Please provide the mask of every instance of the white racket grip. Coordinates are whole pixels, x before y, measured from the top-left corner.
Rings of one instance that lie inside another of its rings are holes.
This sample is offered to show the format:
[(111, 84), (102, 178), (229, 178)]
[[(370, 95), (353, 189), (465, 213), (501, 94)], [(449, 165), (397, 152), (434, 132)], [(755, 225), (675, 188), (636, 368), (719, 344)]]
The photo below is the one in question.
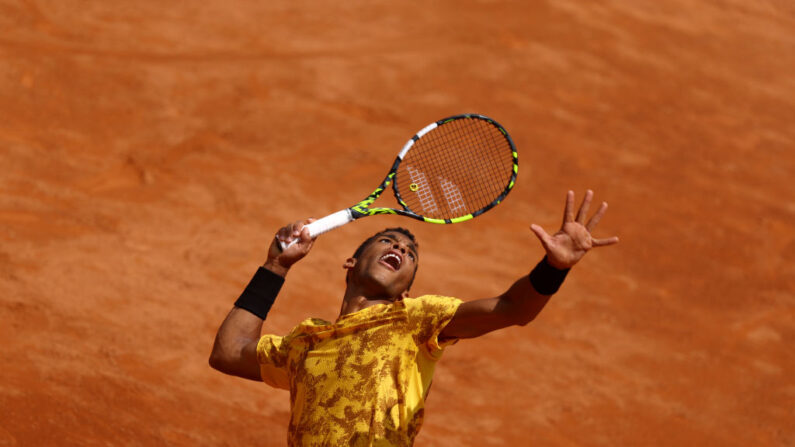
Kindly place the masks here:
[[(310, 237), (314, 238), (315, 237), (353, 221), (354, 219), (350, 210), (346, 208), (346, 209), (333, 213), (307, 225), (303, 228), (309, 228)], [(280, 241), (281, 248), (284, 250), (296, 243), (299, 239), (293, 239), (290, 243), (286, 244)]]

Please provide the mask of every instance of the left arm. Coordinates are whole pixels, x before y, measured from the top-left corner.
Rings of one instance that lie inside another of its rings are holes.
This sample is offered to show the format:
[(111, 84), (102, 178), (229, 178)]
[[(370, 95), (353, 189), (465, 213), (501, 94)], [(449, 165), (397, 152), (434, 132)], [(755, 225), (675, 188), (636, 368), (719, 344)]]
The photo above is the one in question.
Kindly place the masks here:
[[(585, 219), (594, 193), (588, 190), (576, 216), (574, 214), (574, 192), (568, 191), (566, 201), (563, 223), (557, 234), (549, 235), (539, 225), (531, 224), (531, 229), (540, 240), (546, 252), (546, 256), (530, 276), (522, 276), (504, 293), (496, 297), (465, 302), (460, 305), (453, 318), (439, 336), (444, 339), (457, 338), (473, 338), (495, 330), (514, 325), (525, 325), (534, 319), (547, 303), (566, 271), (575, 265), (591, 248), (611, 245), (619, 242), (617, 237), (598, 239), (592, 237), (591, 232), (606, 212), (607, 203), (603, 202), (592, 218), (585, 224)], [(552, 289), (548, 289), (549, 283), (553, 283)]]

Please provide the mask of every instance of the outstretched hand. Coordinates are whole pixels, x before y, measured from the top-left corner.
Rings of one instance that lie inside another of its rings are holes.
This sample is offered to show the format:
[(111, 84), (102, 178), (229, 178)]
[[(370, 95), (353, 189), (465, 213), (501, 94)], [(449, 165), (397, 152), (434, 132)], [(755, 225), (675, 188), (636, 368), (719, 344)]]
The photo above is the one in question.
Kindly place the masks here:
[(588, 190), (576, 216), (574, 214), (574, 191), (568, 191), (567, 193), (563, 223), (559, 231), (550, 236), (543, 228), (536, 224), (532, 224), (530, 228), (540, 240), (546, 251), (548, 261), (551, 266), (562, 270), (572, 268), (591, 248), (616, 244), (619, 240), (617, 236), (599, 239), (592, 237), (591, 232), (603, 217), (607, 209), (607, 202), (602, 202), (596, 213), (585, 223), (586, 218), (593, 196), (593, 190)]
[[(301, 221), (296, 221), (281, 228), (276, 234), (269, 248), (267, 260), (263, 266), (282, 276), (285, 276), (290, 267), (308, 254), (314, 243), (314, 239), (309, 236), (309, 230), (304, 228), (304, 226), (316, 220), (311, 218)], [(280, 242), (288, 243), (297, 238), (297, 242), (282, 250)]]

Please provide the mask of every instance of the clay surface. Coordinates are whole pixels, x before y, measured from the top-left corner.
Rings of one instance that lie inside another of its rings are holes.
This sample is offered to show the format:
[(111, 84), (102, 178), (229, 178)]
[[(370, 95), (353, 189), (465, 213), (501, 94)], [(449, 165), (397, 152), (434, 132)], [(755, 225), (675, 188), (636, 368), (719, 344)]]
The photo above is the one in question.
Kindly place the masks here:
[(510, 131), (521, 154), (518, 184), (503, 204), (471, 222), (446, 227), (381, 216), (356, 222), (319, 238), (313, 253), (292, 270), (264, 330), (283, 334), (304, 317), (336, 318), (344, 288), (343, 263), (363, 238), (386, 226), (407, 226), (420, 238), (420, 268), (413, 292), (453, 295), (467, 300), (498, 295), (539, 260), (543, 251), (528, 227), (533, 222), (556, 231), (567, 188), (581, 196), (588, 187), (611, 206), (596, 235), (621, 237), (620, 245), (590, 252), (536, 321), (451, 346), (438, 366), (418, 446), (628, 446), (633, 445), (780, 446), (795, 445), (795, 268), (795, 6), (785, 0), (635, 1), (350, 1), (338, 2), (205, 0), (200, 2), (0, 0), (0, 446), (173, 445), (284, 445), (289, 408), (287, 392), (219, 374), (206, 363), (216, 329), (259, 264), (275, 231), (288, 221), (335, 212), (366, 196), (378, 183), (407, 139), (431, 120), (470, 111), (494, 117)]

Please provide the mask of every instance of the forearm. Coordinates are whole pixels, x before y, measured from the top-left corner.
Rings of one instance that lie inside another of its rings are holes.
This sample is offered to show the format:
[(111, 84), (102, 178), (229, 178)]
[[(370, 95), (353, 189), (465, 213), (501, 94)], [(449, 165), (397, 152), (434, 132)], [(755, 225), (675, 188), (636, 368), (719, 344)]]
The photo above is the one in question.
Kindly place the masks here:
[(516, 280), (512, 286), (502, 295), (500, 296), (500, 300), (504, 302), (504, 308), (506, 312), (506, 318), (510, 319), (512, 324), (524, 326), (535, 319), (537, 315), (541, 312), (551, 298), (551, 295), (544, 295), (536, 291), (531, 284), (527, 276), (525, 275)]
[(508, 307), (517, 320), (516, 324), (525, 325), (534, 319), (545, 306), (553, 294), (557, 292), (570, 269), (559, 269), (551, 265), (545, 256), (536, 266), (529, 275), (519, 278), (502, 297), (510, 302)]
[(537, 266), (531, 274), (520, 277), (506, 292), (496, 297), (465, 302), (460, 305), (454, 317), (442, 332), (442, 338), (470, 338), (477, 337), (492, 331), (515, 325), (525, 325), (534, 319), (546, 305), (554, 291), (549, 287), (551, 282), (553, 286), (560, 280), (560, 271), (545, 269), (543, 265), (540, 271)]

